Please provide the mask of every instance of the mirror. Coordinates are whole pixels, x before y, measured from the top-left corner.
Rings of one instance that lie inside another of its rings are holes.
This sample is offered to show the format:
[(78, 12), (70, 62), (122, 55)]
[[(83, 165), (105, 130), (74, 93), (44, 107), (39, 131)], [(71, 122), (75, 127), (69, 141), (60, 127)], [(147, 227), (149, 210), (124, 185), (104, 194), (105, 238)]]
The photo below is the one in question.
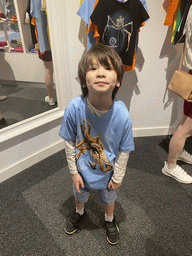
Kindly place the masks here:
[[(37, 46), (34, 42), (31, 27), (31, 22), (28, 10), (30, 1), (22, 0), (0, 0), (0, 67), (0, 109), (1, 113), (0, 118), (4, 116), (5, 122), (0, 123), (0, 128), (4, 128), (18, 123), (53, 109), (57, 108), (56, 90), (53, 73), (53, 66), (50, 55), (51, 51), (49, 46), (40, 56), (37, 51)], [(44, 9), (40, 10), (39, 12), (43, 13), (43, 18), (46, 19), (47, 13), (44, 5)], [(49, 30), (46, 26), (47, 22), (43, 25), (48, 38)], [(55, 100), (47, 99), (47, 95)]]

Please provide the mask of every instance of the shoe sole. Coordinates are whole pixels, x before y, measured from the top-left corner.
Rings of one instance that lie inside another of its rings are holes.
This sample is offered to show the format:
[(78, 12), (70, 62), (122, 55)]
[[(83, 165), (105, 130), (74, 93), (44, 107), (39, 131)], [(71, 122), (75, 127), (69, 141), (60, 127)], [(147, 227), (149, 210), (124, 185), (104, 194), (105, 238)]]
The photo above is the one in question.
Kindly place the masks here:
[(162, 173), (165, 174), (165, 175), (170, 177), (173, 178), (181, 183), (187, 184), (191, 184), (192, 182), (191, 180), (191, 182), (189, 181), (190, 182), (184, 181), (183, 181), (172, 175), (171, 175), (164, 170), (162, 170)]
[(108, 237), (107, 238), (108, 243), (112, 245), (116, 245), (119, 241), (119, 239), (117, 242), (113, 243), (110, 241)]
[(74, 233), (78, 230), (76, 229), (71, 232), (69, 232), (64, 228), (65, 233), (69, 235), (75, 234)]

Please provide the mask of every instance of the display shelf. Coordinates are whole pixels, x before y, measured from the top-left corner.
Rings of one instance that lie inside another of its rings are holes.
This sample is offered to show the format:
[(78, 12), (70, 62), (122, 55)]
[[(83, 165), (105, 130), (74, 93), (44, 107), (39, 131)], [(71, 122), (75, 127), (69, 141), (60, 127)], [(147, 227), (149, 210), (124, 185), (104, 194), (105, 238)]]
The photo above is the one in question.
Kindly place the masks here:
[[(2, 50), (4, 49), (9, 52), (15, 52), (10, 48), (14, 48), (11, 44), (11, 40), (21, 40), (23, 49), (23, 53), (28, 53), (33, 47), (30, 29), (30, 24), (26, 24), (25, 22), (25, 18), (27, 7), (28, 2), (25, 0), (13, 0), (14, 7), (15, 13), (11, 13), (8, 15), (12, 18), (5, 16), (7, 18), (0, 17), (0, 25), (3, 29), (2, 30), (4, 33), (4, 39), (6, 43), (7, 41), (8, 47), (4, 48), (0, 48)], [(0, 13), (3, 13), (3, 7), (1, 3), (0, 4)], [(15, 26), (14, 30), (9, 31), (8, 27), (14, 26), (15, 24)], [(2, 41), (2, 35), (0, 35), (0, 41)], [(19, 45), (15, 47), (21, 47), (21, 45)], [(18, 26), (18, 32), (16, 28), (16, 27)]]

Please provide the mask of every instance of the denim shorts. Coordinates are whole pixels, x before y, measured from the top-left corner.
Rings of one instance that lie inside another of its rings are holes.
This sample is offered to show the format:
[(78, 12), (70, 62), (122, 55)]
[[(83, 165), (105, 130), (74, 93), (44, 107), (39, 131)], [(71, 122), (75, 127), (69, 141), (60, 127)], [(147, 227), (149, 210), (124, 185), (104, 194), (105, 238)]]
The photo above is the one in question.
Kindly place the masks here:
[[(116, 198), (117, 198), (116, 193), (116, 191), (114, 190), (103, 189), (101, 190), (97, 190), (98, 192), (100, 201), (105, 205), (109, 205), (115, 202)], [(80, 188), (81, 193), (78, 192), (74, 183), (73, 184), (73, 192), (76, 199), (80, 202), (86, 203), (88, 201), (90, 193), (90, 191), (89, 189), (84, 187), (85, 188)], [(95, 189), (94, 191), (96, 191)]]

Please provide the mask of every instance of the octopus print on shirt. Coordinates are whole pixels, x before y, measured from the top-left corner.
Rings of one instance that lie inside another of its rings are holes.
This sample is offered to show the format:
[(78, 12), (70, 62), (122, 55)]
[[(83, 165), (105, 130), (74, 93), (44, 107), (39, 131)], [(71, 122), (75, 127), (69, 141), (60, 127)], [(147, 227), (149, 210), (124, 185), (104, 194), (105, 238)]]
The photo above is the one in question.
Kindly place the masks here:
[(138, 29), (142, 26), (143, 22), (147, 20), (149, 16), (140, 0), (130, 0), (124, 3), (119, 2), (116, 0), (110, 0), (110, 5), (108, 0), (100, 0), (97, 5), (91, 16), (91, 20), (93, 24), (97, 25), (99, 29), (100, 38), (100, 42), (102, 42), (113, 47), (120, 56), (123, 62), (123, 64), (127, 65), (132, 66), (134, 53), (135, 53), (135, 48)]
[[(83, 121), (83, 124), (81, 124), (81, 128), (84, 139), (78, 144), (76, 144), (76, 148), (80, 151), (79, 152), (76, 157), (76, 160), (78, 160), (81, 155), (84, 154), (85, 151), (89, 150), (94, 161), (94, 165), (90, 160), (89, 163), (92, 169), (95, 169), (98, 162), (101, 171), (104, 172), (111, 171), (113, 168), (113, 166), (107, 159), (104, 152), (104, 148), (103, 144), (100, 140), (98, 136), (92, 137), (93, 138), (90, 137), (91, 125), (85, 118)], [(86, 122), (88, 126), (88, 128), (86, 128), (86, 127)], [(106, 165), (106, 169), (104, 168), (104, 164)]]

